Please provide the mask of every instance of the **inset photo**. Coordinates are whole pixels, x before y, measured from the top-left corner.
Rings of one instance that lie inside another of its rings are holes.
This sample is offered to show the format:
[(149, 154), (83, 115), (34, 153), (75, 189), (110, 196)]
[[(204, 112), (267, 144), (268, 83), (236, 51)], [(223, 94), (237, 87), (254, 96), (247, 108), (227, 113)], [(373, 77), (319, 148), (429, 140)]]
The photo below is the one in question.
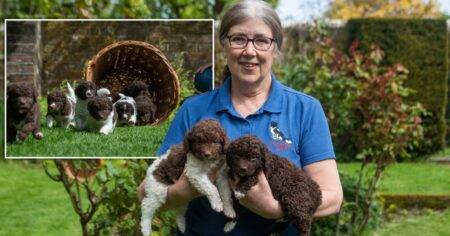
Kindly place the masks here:
[(5, 20), (5, 27), (5, 70), (5, 126), (6, 158), (38, 158), (117, 157), (124, 158), (156, 156), (156, 149), (162, 142), (176, 109), (187, 97), (214, 89), (212, 72), (213, 56), (213, 20), (67, 20)]

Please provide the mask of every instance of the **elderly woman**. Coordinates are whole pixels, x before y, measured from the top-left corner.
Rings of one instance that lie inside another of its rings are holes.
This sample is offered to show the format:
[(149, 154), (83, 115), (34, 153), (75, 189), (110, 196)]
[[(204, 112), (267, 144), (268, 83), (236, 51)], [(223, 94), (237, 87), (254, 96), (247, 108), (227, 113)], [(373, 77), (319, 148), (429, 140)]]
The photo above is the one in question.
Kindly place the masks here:
[[(220, 40), (226, 54), (229, 75), (219, 89), (190, 98), (180, 108), (173, 121), (158, 153), (163, 154), (171, 145), (181, 142), (185, 133), (199, 120), (210, 118), (218, 119), (232, 140), (247, 134), (257, 135), (272, 152), (289, 159), (294, 164), (304, 169), (320, 186), (322, 193), (322, 204), (315, 213), (315, 217), (330, 215), (338, 212), (342, 201), (342, 191), (327, 121), (319, 101), (312, 97), (282, 85), (270, 71), (283, 41), (281, 23), (275, 11), (265, 1), (240, 1), (228, 10), (221, 21), (220, 30)], [(274, 199), (266, 178), (261, 171), (258, 184), (254, 186), (240, 202), (239, 218), (235, 228), (229, 235), (266, 235), (276, 224), (277, 219), (283, 218), (283, 212), (278, 201)], [(187, 225), (185, 235), (222, 235), (226, 220), (223, 215), (212, 210), (206, 198), (198, 195), (187, 182), (183, 175), (179, 181), (168, 189), (168, 200), (164, 208), (167, 209), (190, 202), (186, 216)], [(296, 235), (295, 229), (291, 226), (284, 231), (283, 235)], [(140, 194), (143, 192), (141, 183)]]

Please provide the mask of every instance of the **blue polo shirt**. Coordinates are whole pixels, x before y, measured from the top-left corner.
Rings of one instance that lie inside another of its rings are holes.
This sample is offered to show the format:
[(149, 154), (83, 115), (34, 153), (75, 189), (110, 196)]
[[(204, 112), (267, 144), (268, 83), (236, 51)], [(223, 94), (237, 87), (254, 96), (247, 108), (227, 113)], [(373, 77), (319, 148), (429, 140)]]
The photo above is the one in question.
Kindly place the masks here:
[[(326, 117), (319, 101), (311, 96), (304, 94), (283, 85), (272, 75), (272, 79), (269, 97), (262, 107), (254, 113), (244, 118), (234, 109), (231, 100), (230, 91), (232, 79), (227, 78), (219, 89), (204, 93), (187, 99), (180, 108), (175, 117), (159, 150), (158, 155), (165, 153), (170, 146), (181, 142), (186, 132), (200, 120), (212, 118), (218, 120), (226, 131), (229, 138), (233, 140), (247, 134), (255, 135), (262, 140), (273, 153), (288, 159), (299, 168), (321, 160), (330, 159), (335, 157)], [(186, 216), (187, 229), (185, 235), (224, 235), (223, 230), (226, 220), (223, 215), (212, 210), (206, 197), (200, 197), (190, 202)], [(265, 235), (276, 225), (275, 221), (262, 218), (243, 207), (237, 210), (239, 217), (235, 229), (226, 235)], [(297, 235), (294, 230), (282, 235)]]

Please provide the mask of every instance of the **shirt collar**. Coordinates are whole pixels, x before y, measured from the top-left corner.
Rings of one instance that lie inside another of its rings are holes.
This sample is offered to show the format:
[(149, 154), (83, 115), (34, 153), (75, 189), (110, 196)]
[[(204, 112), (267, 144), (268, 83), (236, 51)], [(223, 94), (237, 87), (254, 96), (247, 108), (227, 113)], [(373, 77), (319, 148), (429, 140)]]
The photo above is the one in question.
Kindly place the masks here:
[[(282, 85), (276, 78), (272, 73), (270, 78), (272, 79), (271, 86), (268, 99), (267, 100), (262, 107), (261, 110), (267, 111), (273, 113), (280, 113), (281, 111), (283, 99), (282, 94)], [(223, 111), (223, 110), (234, 111), (231, 100), (231, 77), (227, 77), (219, 89), (217, 101), (216, 102), (217, 106), (216, 107), (216, 112)]]

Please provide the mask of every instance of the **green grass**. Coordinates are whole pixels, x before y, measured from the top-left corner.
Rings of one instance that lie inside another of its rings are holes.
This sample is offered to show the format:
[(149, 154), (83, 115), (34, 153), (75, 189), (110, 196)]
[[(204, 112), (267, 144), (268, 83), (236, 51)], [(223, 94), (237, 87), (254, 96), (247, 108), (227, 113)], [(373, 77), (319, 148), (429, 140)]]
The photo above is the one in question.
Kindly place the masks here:
[(117, 127), (111, 135), (102, 135), (98, 133), (84, 132), (79, 132), (72, 130), (66, 130), (62, 128), (54, 128), (50, 129), (46, 127), (45, 123), (46, 105), (46, 101), (41, 101), (41, 129), (44, 135), (43, 140), (36, 140), (30, 135), (24, 143), (20, 144), (8, 144), (6, 149), (8, 157), (95, 157), (144, 157), (155, 156), (157, 148), (161, 143), (167, 131), (171, 119), (167, 119), (163, 124), (156, 126)]
[(378, 230), (373, 233), (373, 235), (380, 236), (396, 236), (400, 235), (417, 236), (442, 236), (450, 234), (450, 210), (447, 210), (443, 212), (428, 212), (427, 214), (418, 216), (410, 217), (403, 217), (396, 219), (381, 226)]
[[(394, 194), (450, 194), (450, 165), (442, 165), (431, 163), (400, 163), (389, 166), (385, 171), (381, 181), (380, 188), (381, 193)], [(338, 168), (341, 172), (355, 175), (357, 171), (360, 167), (360, 163), (339, 163)]]
[(81, 228), (78, 222), (78, 217), (72, 207), (68, 196), (61, 184), (53, 181), (48, 178), (40, 166), (32, 165), (25, 165), (20, 161), (0, 161), (0, 235), (71, 235), (81, 235)]

